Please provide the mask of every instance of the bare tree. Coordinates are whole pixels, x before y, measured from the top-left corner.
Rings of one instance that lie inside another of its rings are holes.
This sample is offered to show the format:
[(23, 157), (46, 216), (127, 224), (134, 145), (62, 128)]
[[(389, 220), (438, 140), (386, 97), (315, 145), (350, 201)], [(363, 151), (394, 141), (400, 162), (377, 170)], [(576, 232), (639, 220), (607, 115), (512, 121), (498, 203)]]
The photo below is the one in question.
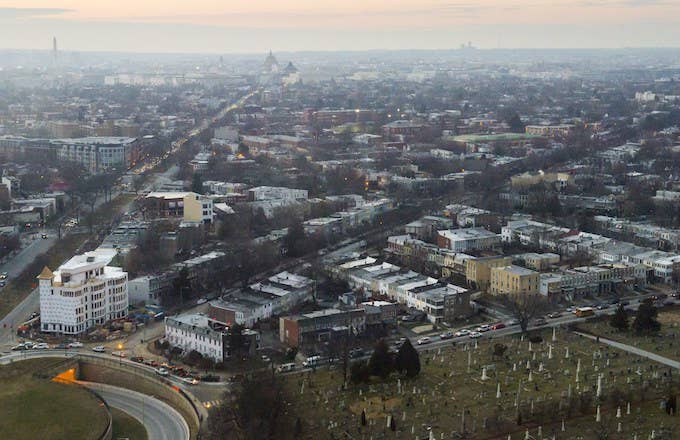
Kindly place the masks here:
[(509, 294), (504, 296), (502, 302), (509, 311), (518, 322), (523, 332), (527, 331), (530, 321), (546, 311), (547, 303), (544, 297), (539, 294)]

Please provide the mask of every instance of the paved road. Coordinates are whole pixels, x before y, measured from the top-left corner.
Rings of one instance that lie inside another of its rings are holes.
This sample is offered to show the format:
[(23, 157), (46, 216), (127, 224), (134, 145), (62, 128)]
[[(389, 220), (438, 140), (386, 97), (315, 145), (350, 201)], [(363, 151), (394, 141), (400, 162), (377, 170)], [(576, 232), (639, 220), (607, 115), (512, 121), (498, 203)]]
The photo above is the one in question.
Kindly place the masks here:
[(37, 287), (0, 321), (0, 349), (9, 344), (13, 344), (16, 340), (16, 327), (27, 320), (33, 312), (39, 311), (39, 292)]
[(188, 425), (184, 419), (175, 409), (163, 402), (150, 396), (134, 391), (105, 384), (79, 381), (79, 383), (99, 393), (109, 406), (119, 409), (140, 421), (144, 425), (151, 440), (161, 439), (182, 440), (190, 438), (190, 431)]
[(0, 272), (7, 272), (10, 280), (22, 273), (25, 268), (38, 256), (45, 253), (53, 246), (56, 241), (56, 231), (49, 230), (45, 231), (48, 235), (47, 239), (40, 238), (42, 230), (34, 233), (37, 238), (29, 238), (30, 242), (27, 246), (21, 249), (19, 253), (9, 259), (7, 262), (0, 266)]
[(659, 355), (627, 344), (625, 344), (600, 337), (599, 339), (595, 336), (579, 332), (575, 332), (575, 334), (594, 340), (600, 341), (599, 342), (636, 355), (647, 358), (654, 361), (673, 368), (680, 369), (680, 362)]

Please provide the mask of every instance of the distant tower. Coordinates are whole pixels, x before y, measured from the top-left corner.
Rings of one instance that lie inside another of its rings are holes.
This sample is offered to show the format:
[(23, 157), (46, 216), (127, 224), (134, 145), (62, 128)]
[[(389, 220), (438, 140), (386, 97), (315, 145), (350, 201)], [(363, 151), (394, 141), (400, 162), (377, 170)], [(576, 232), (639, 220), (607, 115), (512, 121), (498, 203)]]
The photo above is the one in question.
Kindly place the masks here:
[(57, 41), (56, 37), (53, 37), (53, 54), (52, 52), (53, 58), (53, 62), (56, 64), (58, 56), (58, 50)]

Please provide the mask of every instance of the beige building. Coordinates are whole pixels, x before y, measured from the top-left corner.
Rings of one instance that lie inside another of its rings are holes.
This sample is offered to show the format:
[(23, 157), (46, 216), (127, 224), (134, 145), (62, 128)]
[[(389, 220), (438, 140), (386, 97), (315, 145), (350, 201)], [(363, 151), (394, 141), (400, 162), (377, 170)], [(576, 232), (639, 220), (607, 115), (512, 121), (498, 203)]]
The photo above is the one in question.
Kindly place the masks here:
[(540, 183), (544, 183), (555, 184), (559, 189), (563, 189), (573, 182), (573, 178), (569, 173), (559, 172), (554, 172), (546, 173), (542, 171), (539, 171), (534, 173), (528, 172), (516, 175), (511, 177), (511, 185), (513, 189), (520, 189), (536, 185)]
[(514, 256), (516, 259), (523, 261), (525, 267), (533, 270), (542, 271), (547, 269), (554, 265), (559, 264), (560, 260), (560, 255), (553, 253), (527, 253)]
[(518, 266), (512, 265), (491, 268), (490, 292), (493, 294), (537, 294), (539, 291), (539, 273), (535, 271)]
[(468, 285), (480, 290), (485, 291), (489, 289), (491, 278), (491, 269), (495, 267), (505, 267), (510, 265), (512, 261), (511, 257), (499, 256), (493, 256), (467, 260), (465, 273)]
[(156, 217), (167, 218), (178, 218), (184, 221), (205, 223), (208, 224), (213, 223), (214, 218), (213, 205), (213, 200), (209, 197), (192, 192), (151, 192), (146, 196), (145, 205), (148, 215)]

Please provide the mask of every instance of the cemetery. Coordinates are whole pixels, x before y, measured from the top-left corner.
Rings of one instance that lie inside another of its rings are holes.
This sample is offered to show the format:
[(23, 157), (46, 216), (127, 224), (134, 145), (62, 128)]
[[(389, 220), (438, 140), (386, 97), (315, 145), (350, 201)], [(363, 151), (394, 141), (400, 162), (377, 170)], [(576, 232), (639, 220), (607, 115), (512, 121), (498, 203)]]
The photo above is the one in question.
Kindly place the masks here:
[(490, 340), (478, 340), (420, 352), (421, 374), (409, 379), (394, 373), (385, 380), (375, 377), (363, 383), (348, 383), (343, 387), (342, 369), (322, 367), (315, 371), (285, 377), (284, 384), (288, 400), (286, 414), (296, 428), (289, 438), (316, 439), (516, 439), (671, 439), (680, 436), (680, 420), (676, 415), (676, 397), (679, 375), (665, 366), (571, 333), (564, 329), (546, 329), (540, 332)]
[[(591, 319), (579, 324), (578, 328), (583, 330), (589, 333), (634, 346), (638, 348), (658, 354), (673, 360), (680, 361), (680, 314), (678, 313), (679, 309), (678, 307), (659, 309), (657, 318), (662, 327), (657, 333), (638, 335), (631, 329), (620, 331), (611, 326), (608, 318), (603, 318)], [(632, 315), (629, 322), (633, 321)]]

